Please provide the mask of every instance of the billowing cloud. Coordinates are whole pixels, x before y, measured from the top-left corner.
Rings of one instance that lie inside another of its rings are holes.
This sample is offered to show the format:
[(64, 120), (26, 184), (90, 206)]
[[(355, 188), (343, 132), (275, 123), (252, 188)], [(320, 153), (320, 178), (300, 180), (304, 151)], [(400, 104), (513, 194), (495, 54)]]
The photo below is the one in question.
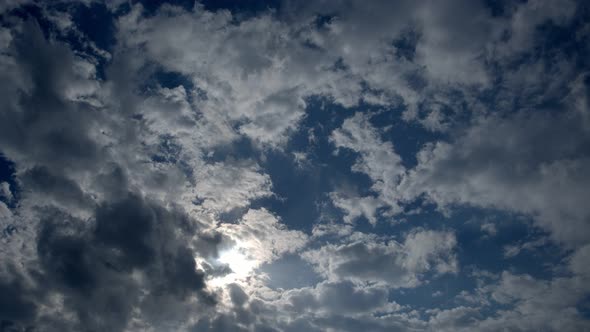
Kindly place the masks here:
[(534, 113), (512, 116), (507, 120), (494, 117), (485, 118), (457, 138), (456, 144), (440, 142), (426, 146), (419, 154), (419, 165), (409, 173), (400, 186), (400, 195), (413, 197), (425, 191), (432, 200), (442, 207), (457, 203), (493, 208), (499, 208), (535, 216), (539, 226), (551, 233), (555, 240), (574, 246), (589, 241), (587, 226), (590, 218), (583, 199), (589, 179), (586, 171), (589, 157), (582, 151), (588, 144), (588, 129), (582, 119), (582, 114), (569, 111), (567, 116), (557, 118), (553, 113), (539, 111)]

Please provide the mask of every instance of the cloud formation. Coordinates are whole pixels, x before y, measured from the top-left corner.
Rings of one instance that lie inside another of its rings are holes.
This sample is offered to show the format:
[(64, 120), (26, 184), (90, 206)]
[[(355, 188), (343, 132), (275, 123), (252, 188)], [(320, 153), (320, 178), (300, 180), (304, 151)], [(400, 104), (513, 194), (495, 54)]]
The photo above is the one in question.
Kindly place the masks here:
[(12, 0), (0, 6), (0, 124), (0, 331), (582, 331), (590, 329), (590, 270), (590, 211), (585, 203), (590, 192), (589, 9), (583, 1), (464, 1), (273, 1), (258, 6), (258, 2), (172, 2), (156, 5), (146, 1), (59, 1), (52, 3)]

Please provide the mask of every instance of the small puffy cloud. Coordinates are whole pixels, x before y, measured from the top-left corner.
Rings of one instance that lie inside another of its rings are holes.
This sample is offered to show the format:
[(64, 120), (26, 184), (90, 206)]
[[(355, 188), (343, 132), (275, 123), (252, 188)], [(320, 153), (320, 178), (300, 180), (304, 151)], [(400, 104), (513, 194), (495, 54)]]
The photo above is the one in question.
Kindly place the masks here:
[(457, 242), (455, 235), (451, 232), (442, 231), (424, 230), (419, 229), (408, 234), (405, 239), (404, 246), (408, 254), (406, 260), (405, 264), (411, 271), (425, 271), (432, 270), (439, 274), (454, 273), (458, 273), (458, 263), (454, 253)]
[(359, 197), (355, 196), (349, 197), (341, 193), (333, 192), (329, 194), (334, 205), (345, 212), (344, 221), (350, 223), (362, 216), (364, 217), (374, 226), (377, 222), (377, 210), (385, 206), (384, 202), (377, 198), (369, 196), (365, 197)]
[(490, 222), (486, 222), (481, 225), (480, 228), (482, 232), (489, 236), (494, 236), (496, 235), (498, 231), (496, 226), (495, 224)]
[(9, 202), (13, 200), (13, 196), (12, 192), (10, 188), (10, 184), (7, 182), (1, 182), (0, 185), (0, 198), (3, 198)]

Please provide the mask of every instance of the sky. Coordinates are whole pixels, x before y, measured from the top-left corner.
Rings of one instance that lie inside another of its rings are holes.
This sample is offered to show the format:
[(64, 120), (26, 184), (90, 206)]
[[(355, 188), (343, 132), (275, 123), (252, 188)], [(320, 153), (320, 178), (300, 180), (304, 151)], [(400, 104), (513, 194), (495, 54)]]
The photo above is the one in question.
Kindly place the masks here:
[(339, 0), (107, 1), (65, 1), (1, 0), (0, 6), (0, 331), (156, 332), (247, 331), (273, 332), (364, 331), (590, 331), (590, 5), (585, 1), (516, 0), (388, 1)]

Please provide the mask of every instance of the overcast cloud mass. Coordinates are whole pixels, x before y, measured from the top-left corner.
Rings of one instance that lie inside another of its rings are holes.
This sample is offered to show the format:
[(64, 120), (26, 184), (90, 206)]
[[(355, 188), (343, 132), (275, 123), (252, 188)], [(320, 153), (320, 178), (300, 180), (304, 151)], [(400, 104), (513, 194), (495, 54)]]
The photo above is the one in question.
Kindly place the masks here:
[(209, 1), (68, 1), (0, 0), (0, 331), (79, 331), (83, 332), (200, 331), (590, 331), (590, 18), (590, 5), (585, 1), (514, 0), (392, 1), (338, 0)]

